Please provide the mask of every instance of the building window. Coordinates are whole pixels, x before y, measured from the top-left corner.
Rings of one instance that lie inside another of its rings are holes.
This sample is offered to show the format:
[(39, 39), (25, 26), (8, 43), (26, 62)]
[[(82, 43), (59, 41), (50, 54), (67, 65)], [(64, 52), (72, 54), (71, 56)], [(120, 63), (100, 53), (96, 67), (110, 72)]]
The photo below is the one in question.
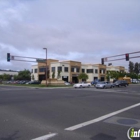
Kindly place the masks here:
[(82, 73), (85, 73), (85, 69), (82, 69)]
[(95, 73), (97, 74), (98, 73), (98, 69), (95, 69)]
[(76, 68), (76, 72), (80, 72), (80, 68)]
[(60, 65), (57, 69), (58, 71), (62, 71), (62, 67)]
[(52, 67), (52, 72), (55, 72), (55, 67)]
[(68, 67), (64, 67), (64, 72), (68, 72)]
[(87, 73), (93, 73), (93, 69), (87, 69)]
[(35, 69), (34, 72), (37, 73), (37, 69)]
[(45, 72), (46, 70), (46, 68), (39, 68), (39, 72)]
[(71, 70), (71, 72), (74, 72), (74, 67), (72, 67)]
[(105, 71), (107, 70), (103, 69), (100, 69), (100, 73), (105, 74)]
[(94, 81), (98, 80), (98, 77), (94, 77), (93, 79)]

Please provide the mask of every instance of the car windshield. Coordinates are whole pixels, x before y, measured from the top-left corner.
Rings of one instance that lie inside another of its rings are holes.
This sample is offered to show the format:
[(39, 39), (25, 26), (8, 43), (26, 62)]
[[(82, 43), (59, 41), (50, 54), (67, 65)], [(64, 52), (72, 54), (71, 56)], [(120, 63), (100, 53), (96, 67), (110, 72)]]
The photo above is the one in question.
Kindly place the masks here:
[(116, 81), (115, 83), (122, 82), (120, 81)]
[(105, 82), (98, 82), (98, 84), (105, 84)]

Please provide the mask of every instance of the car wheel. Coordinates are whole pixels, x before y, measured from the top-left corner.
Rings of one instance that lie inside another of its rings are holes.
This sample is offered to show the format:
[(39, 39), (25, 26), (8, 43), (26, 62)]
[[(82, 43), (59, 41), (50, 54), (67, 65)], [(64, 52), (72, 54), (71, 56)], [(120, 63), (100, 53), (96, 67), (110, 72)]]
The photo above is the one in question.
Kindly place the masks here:
[(80, 88), (82, 88), (82, 85), (80, 85)]
[(112, 86), (109, 87), (112, 88)]
[(90, 86), (91, 85), (88, 85), (88, 89)]
[(105, 86), (102, 88), (105, 89)]

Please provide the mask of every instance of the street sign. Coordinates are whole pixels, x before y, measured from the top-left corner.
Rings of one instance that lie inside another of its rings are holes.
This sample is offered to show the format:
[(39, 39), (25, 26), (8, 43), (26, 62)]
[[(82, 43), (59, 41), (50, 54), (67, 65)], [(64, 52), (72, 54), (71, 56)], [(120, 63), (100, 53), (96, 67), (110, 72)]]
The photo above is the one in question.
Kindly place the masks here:
[(10, 60), (14, 60), (14, 56), (9, 57), (12, 59)]
[(104, 62), (107, 62), (107, 58), (104, 58)]
[(42, 63), (46, 63), (46, 59), (36, 59), (37, 62)]

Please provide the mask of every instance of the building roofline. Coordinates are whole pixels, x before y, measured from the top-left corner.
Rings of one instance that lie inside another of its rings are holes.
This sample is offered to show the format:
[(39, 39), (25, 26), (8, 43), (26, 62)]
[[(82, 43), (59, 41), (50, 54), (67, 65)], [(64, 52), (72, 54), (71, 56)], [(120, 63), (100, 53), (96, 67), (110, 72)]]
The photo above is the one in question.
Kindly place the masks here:
[(76, 62), (81, 63), (83, 62), (71, 60), (63, 60), (63, 62)]
[(20, 71), (8, 70), (0, 70), (2, 72), (18, 72)]

